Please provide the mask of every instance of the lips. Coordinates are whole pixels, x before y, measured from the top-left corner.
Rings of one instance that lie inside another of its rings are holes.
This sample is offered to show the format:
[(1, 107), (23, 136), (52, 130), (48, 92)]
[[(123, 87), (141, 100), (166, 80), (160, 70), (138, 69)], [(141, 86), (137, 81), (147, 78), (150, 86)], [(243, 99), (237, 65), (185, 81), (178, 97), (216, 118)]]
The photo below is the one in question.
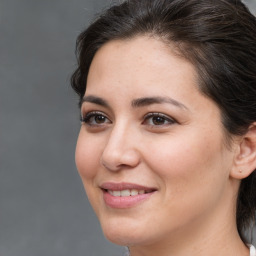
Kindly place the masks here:
[(123, 183), (125, 182), (120, 183), (106, 182), (107, 183), (103, 183), (100, 187), (105, 190), (118, 190), (133, 189), (149, 191), (156, 190), (156, 188), (150, 187), (148, 187), (141, 185), (130, 183)]
[(107, 182), (109, 183), (104, 183), (100, 186), (103, 191), (103, 198), (107, 206), (109, 206), (112, 208), (129, 208), (135, 206), (145, 200), (151, 197), (156, 190), (155, 188), (143, 186), (141, 185), (130, 183), (115, 183)]

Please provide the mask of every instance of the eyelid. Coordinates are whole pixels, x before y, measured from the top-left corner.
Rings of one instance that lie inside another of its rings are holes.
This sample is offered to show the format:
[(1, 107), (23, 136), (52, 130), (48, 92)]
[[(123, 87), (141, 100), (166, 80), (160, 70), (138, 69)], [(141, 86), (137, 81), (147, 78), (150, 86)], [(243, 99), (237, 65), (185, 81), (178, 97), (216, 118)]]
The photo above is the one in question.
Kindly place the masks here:
[(98, 115), (96, 114), (101, 115), (105, 115), (105, 114), (99, 111), (85, 111), (85, 113), (82, 112), (80, 116), (81, 119), (83, 120), (90, 116), (94, 115)]

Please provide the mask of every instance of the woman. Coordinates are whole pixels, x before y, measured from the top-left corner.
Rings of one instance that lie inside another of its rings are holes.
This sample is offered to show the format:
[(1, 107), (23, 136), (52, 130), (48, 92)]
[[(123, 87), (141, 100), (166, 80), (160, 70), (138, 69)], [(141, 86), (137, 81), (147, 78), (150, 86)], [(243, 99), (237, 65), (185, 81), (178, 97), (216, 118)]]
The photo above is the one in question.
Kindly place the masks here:
[(98, 217), (105, 235), (109, 240), (117, 244), (128, 246), (131, 256), (153, 255), (166, 256), (202, 256), (242, 256), (255, 255), (255, 248), (249, 245), (243, 234), (245, 229), (251, 228), (255, 219), (256, 197), (255, 171), (256, 167), (256, 19), (239, 0), (131, 0), (112, 7), (104, 13), (79, 36), (77, 44), (78, 54), (78, 67), (72, 78), (72, 87), (79, 94), (82, 124), (76, 151), (76, 163), (89, 199)]

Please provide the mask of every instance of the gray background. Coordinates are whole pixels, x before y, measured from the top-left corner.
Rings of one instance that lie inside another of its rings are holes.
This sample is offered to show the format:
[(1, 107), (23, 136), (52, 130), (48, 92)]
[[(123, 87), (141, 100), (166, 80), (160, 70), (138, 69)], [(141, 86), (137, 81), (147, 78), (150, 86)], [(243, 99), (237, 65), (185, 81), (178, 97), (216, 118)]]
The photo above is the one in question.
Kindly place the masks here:
[[(76, 37), (94, 15), (110, 2), (102, 0), (0, 0), (0, 256), (55, 256), (59, 255), (68, 256), (92, 256), (96, 255), (117, 256), (122, 254), (123, 248), (113, 245), (106, 241), (101, 232), (99, 225), (87, 200), (79, 177), (77, 173), (74, 161), (75, 144), (80, 125), (76, 97), (69, 85), (69, 78), (75, 66), (74, 49)], [(246, 0), (255, 14), (256, 11), (256, 0)]]

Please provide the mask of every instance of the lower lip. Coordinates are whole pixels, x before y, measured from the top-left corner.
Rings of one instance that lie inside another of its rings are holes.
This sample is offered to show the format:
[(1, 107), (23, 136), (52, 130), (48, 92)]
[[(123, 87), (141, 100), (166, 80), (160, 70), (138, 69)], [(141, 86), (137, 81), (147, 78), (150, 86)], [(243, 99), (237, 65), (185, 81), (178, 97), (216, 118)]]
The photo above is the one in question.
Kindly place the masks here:
[(140, 194), (133, 196), (128, 196), (124, 197), (118, 196), (117, 197), (113, 196), (106, 191), (103, 191), (103, 198), (107, 206), (108, 206), (112, 208), (116, 208), (121, 209), (130, 208), (135, 206), (150, 198), (153, 194), (154, 192), (144, 194)]

